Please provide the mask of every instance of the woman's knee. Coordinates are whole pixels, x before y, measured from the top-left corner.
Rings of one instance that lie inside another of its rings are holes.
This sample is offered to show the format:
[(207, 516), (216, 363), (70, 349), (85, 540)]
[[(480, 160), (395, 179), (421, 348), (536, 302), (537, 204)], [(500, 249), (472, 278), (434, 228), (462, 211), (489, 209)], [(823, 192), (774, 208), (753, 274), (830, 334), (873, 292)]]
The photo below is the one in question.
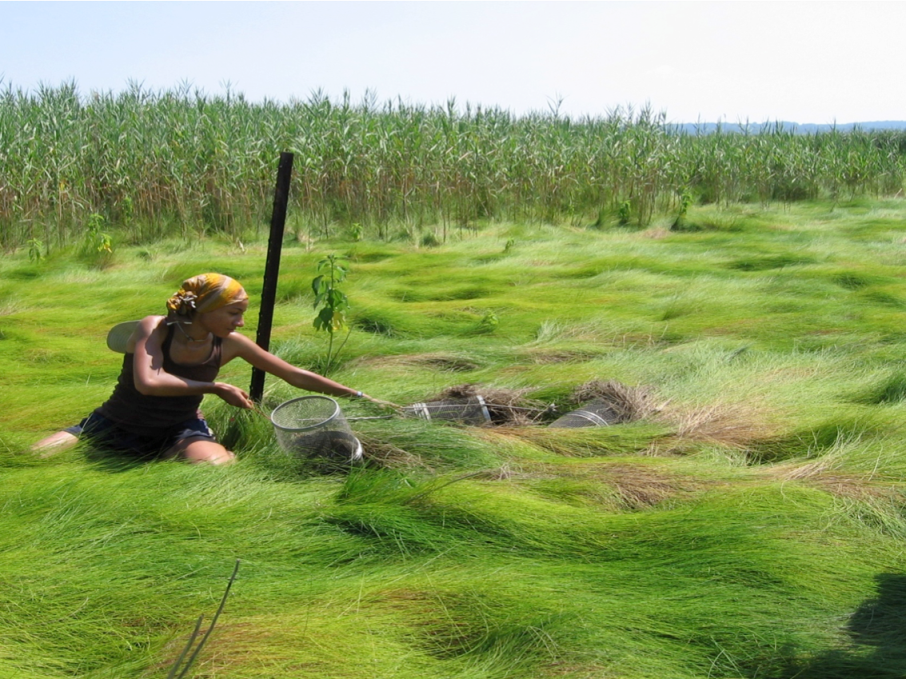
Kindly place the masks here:
[(195, 459), (185, 458), (191, 462), (196, 463), (204, 462), (215, 465), (229, 465), (236, 461), (236, 455), (231, 451), (227, 450), (221, 446), (219, 451), (207, 454), (201, 458)]
[(172, 454), (191, 463), (206, 463), (216, 465), (223, 465), (230, 464), (236, 460), (235, 454), (225, 448), (220, 444), (207, 439), (188, 439), (179, 442), (171, 450)]

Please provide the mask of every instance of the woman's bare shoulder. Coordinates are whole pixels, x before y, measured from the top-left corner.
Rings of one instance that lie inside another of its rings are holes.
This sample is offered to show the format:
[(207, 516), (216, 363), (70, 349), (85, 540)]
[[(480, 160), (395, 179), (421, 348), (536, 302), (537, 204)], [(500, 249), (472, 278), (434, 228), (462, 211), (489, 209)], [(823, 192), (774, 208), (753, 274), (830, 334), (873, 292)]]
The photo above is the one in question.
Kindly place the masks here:
[(166, 327), (165, 323), (166, 319), (166, 316), (156, 315), (149, 315), (140, 320), (137, 328), (147, 334)]
[(248, 352), (258, 348), (254, 341), (238, 332), (232, 332), (222, 340), (222, 346), (223, 364), (239, 356), (247, 359)]
[(141, 319), (132, 334), (127, 343), (127, 353), (134, 353), (136, 343), (140, 340), (147, 340), (156, 336), (162, 342), (165, 334), (166, 324), (166, 317), (158, 315), (150, 315)]

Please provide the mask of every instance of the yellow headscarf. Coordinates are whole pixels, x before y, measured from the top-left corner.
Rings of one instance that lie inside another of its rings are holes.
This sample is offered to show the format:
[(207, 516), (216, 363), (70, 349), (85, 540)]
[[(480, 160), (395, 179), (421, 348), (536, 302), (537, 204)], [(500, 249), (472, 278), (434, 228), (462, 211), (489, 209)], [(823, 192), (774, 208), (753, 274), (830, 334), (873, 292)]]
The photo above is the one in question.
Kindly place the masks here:
[(213, 311), (227, 305), (247, 299), (248, 295), (239, 283), (230, 277), (215, 273), (208, 273), (192, 277), (183, 282), (178, 292), (167, 300), (167, 308), (172, 315), (189, 316), (192, 312), (203, 313)]

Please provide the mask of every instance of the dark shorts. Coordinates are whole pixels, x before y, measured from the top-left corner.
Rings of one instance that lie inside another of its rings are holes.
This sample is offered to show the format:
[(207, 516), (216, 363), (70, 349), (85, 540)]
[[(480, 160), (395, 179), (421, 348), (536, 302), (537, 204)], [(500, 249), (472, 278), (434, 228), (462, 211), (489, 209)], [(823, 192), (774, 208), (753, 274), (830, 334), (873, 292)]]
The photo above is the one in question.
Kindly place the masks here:
[(106, 450), (142, 456), (154, 456), (166, 451), (183, 438), (201, 438), (217, 441), (215, 436), (203, 418), (195, 418), (168, 429), (162, 429), (160, 433), (154, 436), (140, 435), (125, 430), (116, 423), (94, 412), (78, 424), (65, 430), (74, 435), (90, 441), (97, 446)]

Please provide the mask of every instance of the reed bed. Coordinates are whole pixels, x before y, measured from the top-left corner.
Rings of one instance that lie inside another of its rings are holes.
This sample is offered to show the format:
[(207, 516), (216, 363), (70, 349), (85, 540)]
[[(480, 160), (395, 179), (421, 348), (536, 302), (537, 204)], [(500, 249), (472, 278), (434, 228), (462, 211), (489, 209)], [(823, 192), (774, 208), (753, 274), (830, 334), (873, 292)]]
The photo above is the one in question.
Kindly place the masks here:
[(142, 244), (164, 237), (216, 232), (238, 239), (261, 228), (269, 218), (276, 162), (282, 150), (295, 153), (289, 226), (298, 238), (308, 240), (348, 232), (359, 238), (419, 237), (427, 243), (445, 241), (453, 233), (486, 220), (644, 226), (664, 214), (675, 228), (689, 228), (684, 215), (689, 203), (786, 202), (825, 197), (890, 196), (902, 191), (906, 167), (906, 133), (857, 130), (798, 135), (780, 125), (758, 125), (739, 133), (685, 134), (666, 122), (666, 115), (647, 108), (620, 107), (600, 115), (572, 119), (553, 110), (518, 116), (502, 108), (461, 105), (452, 99), (441, 107), (389, 100), (380, 104), (372, 93), (355, 103), (346, 92), (338, 101), (317, 90), (306, 100), (251, 102), (231, 90), (213, 96), (185, 85), (156, 92), (134, 83), (123, 92), (80, 92), (74, 81), (28, 91), (7, 84), (0, 94), (0, 246), (7, 251), (30, 243), (36, 252), (101, 236)]

